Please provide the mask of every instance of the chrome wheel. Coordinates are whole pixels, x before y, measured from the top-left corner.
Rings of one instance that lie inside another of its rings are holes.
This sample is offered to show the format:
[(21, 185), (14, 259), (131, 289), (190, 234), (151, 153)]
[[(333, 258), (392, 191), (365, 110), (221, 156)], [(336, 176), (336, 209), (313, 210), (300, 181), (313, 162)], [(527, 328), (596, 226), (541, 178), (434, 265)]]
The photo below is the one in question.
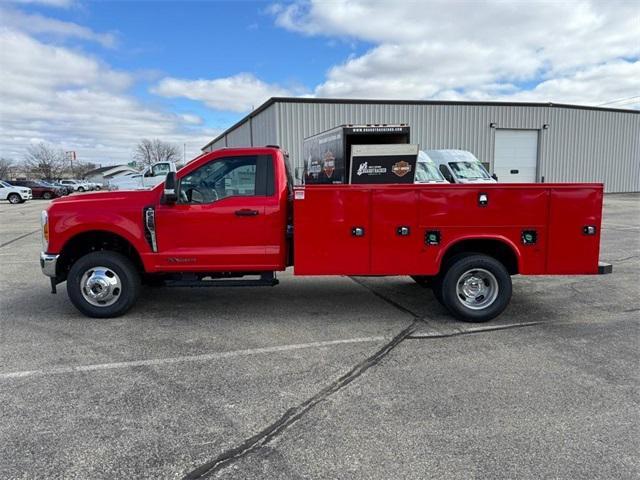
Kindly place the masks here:
[(122, 286), (120, 278), (112, 269), (102, 266), (98, 266), (89, 269), (83, 274), (80, 284), (82, 295), (85, 300), (92, 305), (99, 307), (106, 307), (114, 304), (120, 297), (122, 290)]
[(11, 204), (17, 204), (20, 202), (21, 198), (19, 195), (14, 193), (9, 195), (8, 199)]
[(475, 268), (464, 272), (459, 278), (456, 284), (456, 295), (461, 304), (467, 308), (474, 310), (481, 310), (486, 308), (493, 304), (498, 296), (499, 290), (498, 282), (495, 276), (489, 271), (485, 269)]

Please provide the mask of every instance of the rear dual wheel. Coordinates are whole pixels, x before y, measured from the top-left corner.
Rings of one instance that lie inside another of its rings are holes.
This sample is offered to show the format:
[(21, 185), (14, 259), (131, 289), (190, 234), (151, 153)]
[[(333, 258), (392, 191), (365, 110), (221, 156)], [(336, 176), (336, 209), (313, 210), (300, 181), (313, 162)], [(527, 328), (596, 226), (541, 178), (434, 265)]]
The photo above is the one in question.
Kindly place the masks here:
[(455, 257), (448, 262), (440, 276), (434, 278), (433, 289), (435, 297), (458, 319), (470, 322), (483, 322), (491, 320), (503, 312), (510, 302), (512, 291), (512, 284), (510, 275), (502, 263), (490, 256), (478, 254), (468, 254)]

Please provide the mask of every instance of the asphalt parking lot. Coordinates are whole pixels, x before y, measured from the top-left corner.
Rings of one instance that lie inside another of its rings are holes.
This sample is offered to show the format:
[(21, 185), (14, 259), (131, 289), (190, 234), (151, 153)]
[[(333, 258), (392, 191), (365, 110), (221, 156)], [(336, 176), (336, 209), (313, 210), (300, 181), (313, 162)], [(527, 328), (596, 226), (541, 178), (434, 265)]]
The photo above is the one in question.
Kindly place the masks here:
[(35, 200), (22, 205), (0, 205), (0, 478), (229, 478), (328, 479), (451, 478), (640, 478), (639, 341), (640, 300), (640, 194), (606, 196), (601, 259), (615, 264), (613, 276), (515, 277), (512, 305), (495, 321), (480, 326), (453, 321), (428, 291), (406, 278), (295, 278), (285, 273), (278, 287), (229, 289), (146, 288), (137, 305), (126, 317), (104, 320), (83, 318), (70, 304), (63, 284), (54, 297), (39, 267), (39, 212), (47, 203)]

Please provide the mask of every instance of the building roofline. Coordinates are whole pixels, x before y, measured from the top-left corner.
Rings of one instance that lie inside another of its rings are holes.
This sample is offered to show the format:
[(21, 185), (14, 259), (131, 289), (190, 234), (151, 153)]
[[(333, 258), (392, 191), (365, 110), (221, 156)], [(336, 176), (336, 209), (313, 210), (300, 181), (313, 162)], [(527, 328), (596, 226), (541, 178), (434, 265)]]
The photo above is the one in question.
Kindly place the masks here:
[(495, 101), (459, 101), (437, 100), (404, 100), (382, 99), (362, 99), (291, 97), (271, 97), (261, 105), (234, 124), (205, 145), (202, 149), (203, 150), (219, 140), (229, 133), (259, 114), (276, 103), (334, 104), (372, 104), (395, 105), (404, 105), (479, 106), (502, 106), (525, 107), (548, 107), (584, 110), (605, 111), (623, 113), (640, 114), (640, 110), (627, 109), (581, 105), (547, 102), (517, 102)]

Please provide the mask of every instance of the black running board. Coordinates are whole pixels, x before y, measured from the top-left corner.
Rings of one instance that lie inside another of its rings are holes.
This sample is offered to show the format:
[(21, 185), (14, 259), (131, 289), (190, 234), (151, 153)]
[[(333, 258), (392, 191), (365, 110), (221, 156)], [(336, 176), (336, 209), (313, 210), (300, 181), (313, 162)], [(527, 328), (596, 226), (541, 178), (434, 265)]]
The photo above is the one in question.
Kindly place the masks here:
[(175, 280), (165, 280), (165, 286), (170, 287), (188, 287), (193, 288), (216, 287), (272, 287), (278, 285), (279, 281), (272, 272), (261, 275), (259, 279), (235, 279), (223, 280), (219, 279), (205, 280), (181, 279)]

